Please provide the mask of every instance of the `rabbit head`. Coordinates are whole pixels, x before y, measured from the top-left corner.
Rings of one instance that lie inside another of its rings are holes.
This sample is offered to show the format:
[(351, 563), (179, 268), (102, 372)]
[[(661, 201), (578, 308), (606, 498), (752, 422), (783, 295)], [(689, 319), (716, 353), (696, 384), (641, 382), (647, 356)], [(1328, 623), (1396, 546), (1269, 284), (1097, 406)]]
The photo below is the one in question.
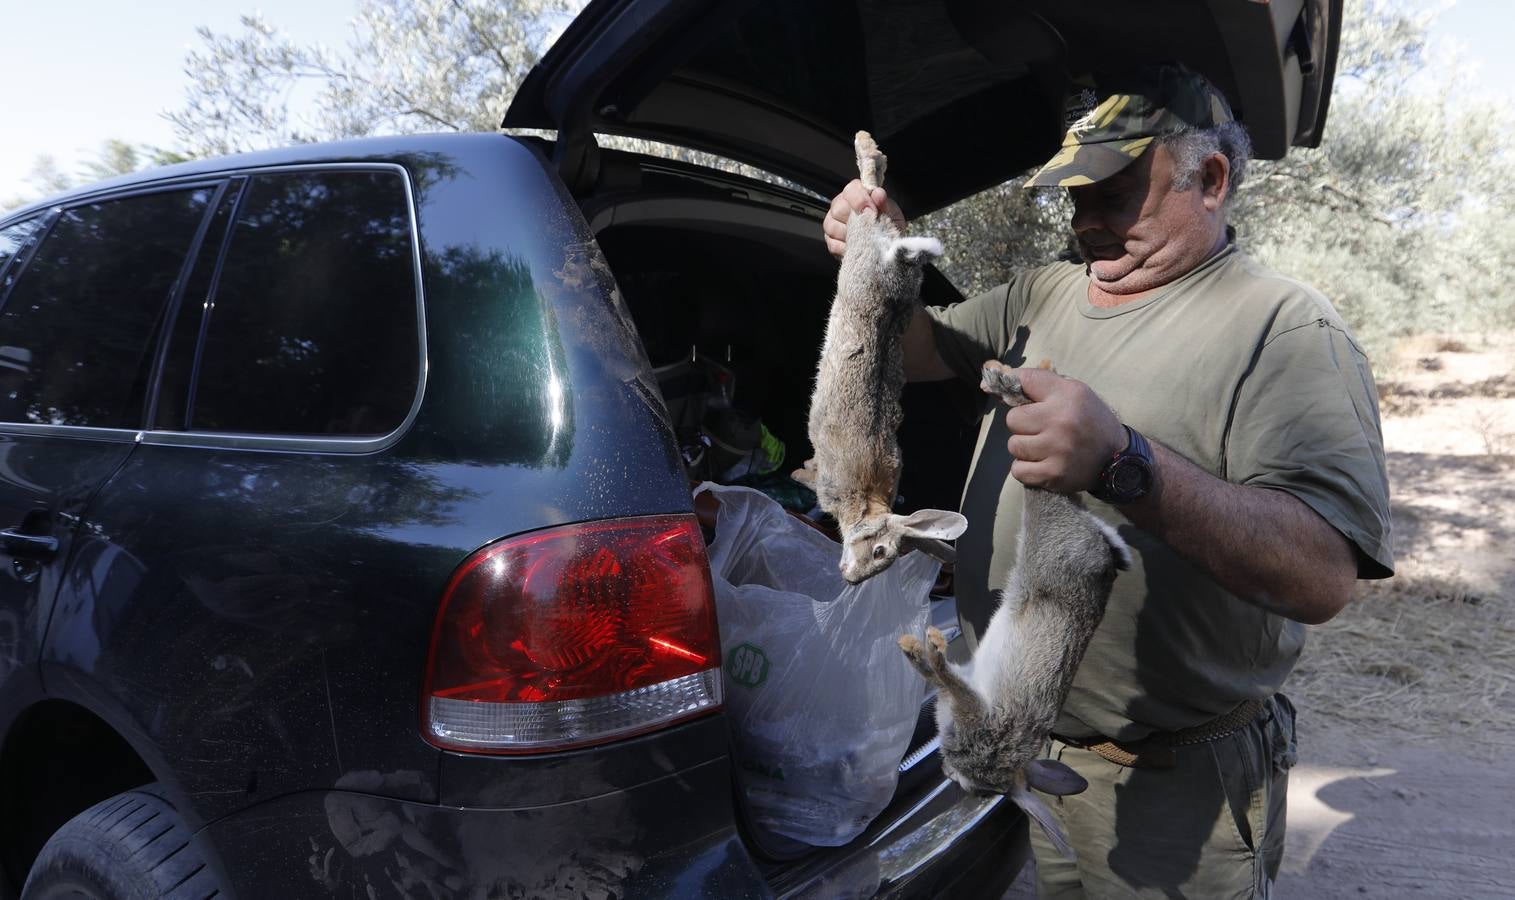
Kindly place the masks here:
[(886, 514), (865, 518), (842, 536), (843, 550), (839, 568), (844, 579), (851, 584), (857, 584), (888, 568), (902, 554), (918, 549), (943, 562), (950, 562), (954, 557), (952, 547), (942, 542), (958, 537), (966, 528), (968, 520), (959, 513), (941, 510), (923, 509), (909, 515)]
[(1080, 793), (1087, 789), (1088, 781), (1063, 762), (1050, 759), (1036, 759), (1029, 762), (1022, 768), (1014, 771), (1006, 782), (993, 785), (980, 784), (943, 759), (943, 773), (971, 795), (1003, 793), (1041, 827), (1049, 840), (1064, 858), (1074, 859), (1076, 855), (1065, 829), (1057, 816), (1031, 789), (1059, 797)]
[(939, 733), (941, 740), (943, 773), (971, 796), (997, 792), (1006, 795), (1032, 819), (1037, 822), (1062, 856), (1073, 859), (1074, 853), (1065, 830), (1056, 815), (1031, 789), (1057, 797), (1080, 793), (1087, 788), (1089, 782), (1062, 761), (1045, 758), (1034, 758), (1017, 765), (1002, 758), (995, 747), (974, 746), (973, 736), (960, 734), (950, 718), (941, 715), (944, 708), (952, 706), (950, 702), (938, 706)]

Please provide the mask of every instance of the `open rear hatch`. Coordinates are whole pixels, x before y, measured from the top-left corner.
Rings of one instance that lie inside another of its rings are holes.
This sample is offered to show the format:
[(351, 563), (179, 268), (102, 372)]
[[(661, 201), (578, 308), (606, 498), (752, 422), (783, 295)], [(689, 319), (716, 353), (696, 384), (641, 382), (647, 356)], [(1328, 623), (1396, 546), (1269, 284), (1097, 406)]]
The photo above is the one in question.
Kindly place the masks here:
[(1121, 0), (926, 0), (920, 2), (777, 0), (592, 0), (523, 82), (504, 118), (503, 127), (556, 129), (559, 170), (575, 193), (590, 188), (598, 175), (594, 132), (628, 135), (706, 151), (756, 166), (828, 196), (856, 175), (851, 136), (859, 129), (870, 130), (891, 158), (888, 186), (907, 213), (914, 217), (1001, 182), (1048, 158), (1060, 141), (1066, 99), (1077, 77), (1148, 62), (1180, 60), (1205, 74), (1227, 94), (1262, 158), (1280, 158), (1290, 145), (1316, 146), (1320, 139), (1335, 60), (1341, 0), (1151, 0), (1142, 4)]

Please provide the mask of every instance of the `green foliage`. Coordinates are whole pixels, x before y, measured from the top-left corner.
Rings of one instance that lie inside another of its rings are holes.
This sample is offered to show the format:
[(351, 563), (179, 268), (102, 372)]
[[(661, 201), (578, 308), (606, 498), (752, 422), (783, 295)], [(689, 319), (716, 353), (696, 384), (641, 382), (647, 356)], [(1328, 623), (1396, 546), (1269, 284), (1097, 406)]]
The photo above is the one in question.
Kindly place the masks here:
[(1026, 175), (963, 200), (922, 219), (913, 227), (941, 238), (949, 251), (938, 267), (968, 297), (1006, 281), (1015, 270), (1045, 264), (1074, 249), (1069, 224), (1072, 207), (1064, 191), (1056, 189), (1024, 189)]
[[(348, 46), (342, 50), (296, 44), (257, 15), (242, 16), (239, 34), (222, 34), (198, 28), (204, 47), (190, 52), (184, 67), (190, 83), (184, 106), (167, 114), (182, 145), (191, 156), (210, 156), (312, 141), (395, 133), (496, 131), (521, 80), (539, 60), (556, 28), (567, 25), (584, 0), (361, 0)], [(788, 183), (761, 170), (705, 153), (644, 140), (602, 134), (600, 146), (691, 162), (775, 183)], [(290, 103), (304, 90), (311, 91), (314, 111), (301, 117), (290, 113)]]
[(1384, 0), (1350, 4), (1324, 142), (1318, 149), (1294, 149), (1284, 161), (1259, 161), (1239, 193), (1235, 217), (1245, 246), (1275, 268), (1322, 288), (1368, 347), (1382, 352), (1396, 336), (1424, 331), (1507, 327), (1515, 323), (1515, 296), (1500, 283), (1499, 269), (1515, 248), (1505, 224), (1515, 212), (1515, 128), (1504, 109), (1467, 90), (1471, 79), (1461, 60), (1431, 56), (1426, 37), (1434, 15)]
[(102, 143), (93, 157), (84, 161), (76, 173), (65, 172), (51, 154), (41, 154), (36, 157), (27, 179), (28, 189), (18, 195), (0, 199), (0, 213), (20, 207), (78, 185), (130, 173), (148, 167), (165, 165), (185, 160), (181, 155), (149, 146), (135, 145), (116, 139), (109, 139)]
[[(182, 147), (192, 156), (209, 156), (303, 142), (388, 133), (496, 130), (517, 84), (538, 60), (553, 29), (566, 23), (579, 5), (575, 0), (364, 0), (352, 25), (352, 36), (346, 49), (299, 45), (255, 14), (242, 16), (239, 34), (218, 34), (203, 26), (198, 32), (205, 45), (189, 54), (184, 64), (189, 83), (184, 107), (167, 113)], [(289, 103), (303, 90), (313, 91), (313, 114), (292, 116)]]
[(143, 151), (130, 143), (117, 139), (109, 139), (103, 143), (95, 159), (84, 162), (81, 172), (87, 180), (101, 180), (122, 174), (133, 172), (144, 166)]

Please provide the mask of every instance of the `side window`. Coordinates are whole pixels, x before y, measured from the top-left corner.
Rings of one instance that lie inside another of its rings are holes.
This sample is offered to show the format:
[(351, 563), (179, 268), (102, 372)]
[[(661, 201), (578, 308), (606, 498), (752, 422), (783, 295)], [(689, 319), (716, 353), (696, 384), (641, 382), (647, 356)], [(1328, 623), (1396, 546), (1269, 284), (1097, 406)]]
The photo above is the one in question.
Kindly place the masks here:
[(0, 301), (2, 301), (10, 284), (14, 282), (16, 274), (13, 270), (19, 258), (24, 252), (31, 240), (42, 227), (44, 220), (41, 216), (9, 225), (0, 230)]
[(119, 428), (140, 428), (158, 323), (213, 193), (212, 188), (195, 188), (105, 200), (64, 210), (33, 255), (0, 309), (0, 421)]
[(196, 431), (260, 434), (378, 436), (397, 428), (412, 406), (419, 378), (419, 330), (410, 218), (403, 181), (397, 172), (321, 171), (259, 175), (250, 179), (234, 214), (220, 273), (204, 310), (197, 376), (189, 398), (188, 427)]

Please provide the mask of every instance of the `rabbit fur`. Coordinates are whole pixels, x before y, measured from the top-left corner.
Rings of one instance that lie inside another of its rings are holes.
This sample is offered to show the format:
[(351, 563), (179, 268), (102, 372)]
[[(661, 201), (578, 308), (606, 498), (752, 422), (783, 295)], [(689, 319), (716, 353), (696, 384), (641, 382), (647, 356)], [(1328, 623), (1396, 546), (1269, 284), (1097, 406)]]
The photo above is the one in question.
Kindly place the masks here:
[[(939, 630), (928, 628), (926, 644), (909, 634), (898, 641), (910, 662), (939, 691), (937, 713), (944, 772), (966, 790), (1005, 793), (1039, 822), (1064, 855), (1073, 856), (1066, 837), (1052, 812), (1027, 789), (1034, 788), (1056, 795), (1079, 793), (1088, 783), (1061, 762), (1039, 759), (1091, 637), (1103, 616), (1117, 572), (1130, 567), (1130, 552), (1116, 530), (1082, 507), (1076, 498), (1027, 486), (1016, 563), (971, 662), (961, 667), (945, 658), (946, 642)], [(1012, 369), (995, 360), (985, 364), (981, 387), (1013, 406), (1028, 402)]]
[[(902, 464), (896, 434), (902, 420), (900, 396), (905, 380), (902, 357), (902, 337), (918, 306), (923, 266), (943, 253), (940, 242), (931, 238), (902, 236), (892, 220), (872, 210), (853, 212), (848, 223), (848, 237), (825, 334), (809, 413), (808, 436), (816, 454), (794, 477), (815, 489), (820, 507), (838, 521), (844, 548), (839, 568), (846, 581), (856, 584), (889, 567), (903, 552), (920, 548), (940, 559), (951, 559), (951, 548), (941, 542), (958, 536), (967, 526), (960, 513), (925, 509), (904, 517), (891, 512)], [(858, 132), (859, 164), (866, 181), (883, 169), (884, 159), (865, 132)]]

